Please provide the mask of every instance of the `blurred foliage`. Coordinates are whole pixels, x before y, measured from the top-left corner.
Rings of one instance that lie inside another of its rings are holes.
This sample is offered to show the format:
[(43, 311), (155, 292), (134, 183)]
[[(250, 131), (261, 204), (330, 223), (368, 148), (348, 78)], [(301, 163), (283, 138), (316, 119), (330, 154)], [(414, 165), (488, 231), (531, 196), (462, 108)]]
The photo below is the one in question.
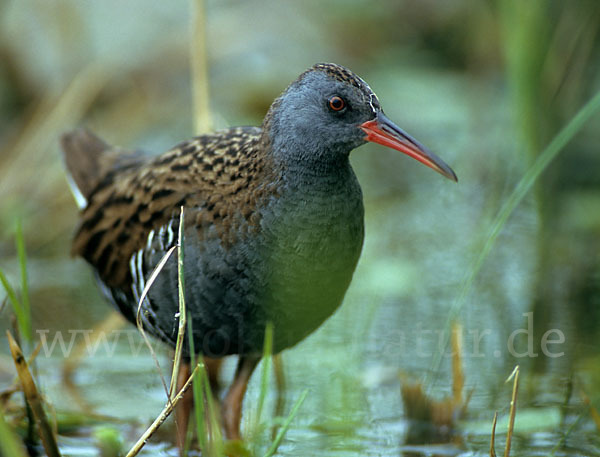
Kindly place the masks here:
[[(215, 129), (233, 125), (258, 125), (272, 100), (303, 70), (318, 61), (333, 61), (352, 68), (375, 88), (388, 115), (453, 164), (461, 183), (453, 188), (392, 151), (366, 146), (351, 157), (366, 195), (367, 237), (363, 258), (345, 306), (317, 335), (290, 353), (319, 354), (318, 358), (292, 358), (289, 369), (317, 373), (325, 366), (348, 370), (354, 377), (373, 361), (396, 370), (424, 370), (430, 358), (402, 357), (416, 346), (409, 331), (442, 321), (462, 278), (500, 207), (531, 163), (555, 135), (600, 88), (600, 11), (597, 0), (451, 0), (334, 0), (330, 1), (208, 0), (206, 6), (210, 101)], [(108, 312), (82, 262), (68, 258), (70, 238), (78, 217), (64, 177), (58, 145), (59, 134), (83, 123), (112, 143), (159, 152), (194, 134), (189, 49), (191, 15), (189, 3), (141, 0), (89, 2), (74, 0), (13, 0), (0, 3), (0, 266), (11, 284), (19, 284), (21, 273), (14, 239), (16, 220), (21, 220), (27, 246), (30, 299), (34, 329), (88, 328)], [(535, 351), (540, 352), (541, 335), (551, 327), (565, 332), (565, 358), (536, 357), (530, 360), (545, 378), (523, 391), (533, 403), (542, 390), (542, 404), (555, 411), (563, 382), (553, 383), (577, 371), (579, 360), (597, 360), (600, 329), (600, 121), (596, 115), (543, 174), (536, 187), (509, 221), (479, 278), (462, 316), (464, 328), (494, 329), (488, 349), (505, 340), (514, 329), (528, 327), (522, 313), (535, 311)], [(515, 361), (503, 349), (501, 357), (466, 358), (466, 381), (485, 387), (484, 398), (473, 397), (472, 408), (486, 412), (502, 393), (497, 381)], [(348, 377), (339, 382), (349, 402), (344, 419), (353, 424), (369, 422), (361, 405), (367, 396), (374, 412), (397, 406)], [(328, 371), (314, 379), (306, 408), (323, 423), (335, 423), (340, 412), (329, 401), (336, 396), (319, 385), (328, 385)], [(0, 331), (8, 327), (8, 307), (0, 311)], [(292, 384), (290, 398), (297, 398), (305, 386)], [(329, 346), (349, 350), (349, 355), (329, 354)], [(9, 376), (0, 357), (0, 382)], [(322, 441), (333, 449), (340, 441)]]

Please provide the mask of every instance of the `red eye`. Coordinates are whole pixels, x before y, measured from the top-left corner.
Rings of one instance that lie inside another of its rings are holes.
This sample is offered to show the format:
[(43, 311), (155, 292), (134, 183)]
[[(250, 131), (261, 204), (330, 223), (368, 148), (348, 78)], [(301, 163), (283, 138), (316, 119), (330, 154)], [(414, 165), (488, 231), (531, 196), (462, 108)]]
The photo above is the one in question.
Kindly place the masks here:
[(344, 100), (340, 97), (338, 96), (334, 96), (329, 99), (329, 106), (331, 110), (335, 111), (339, 111), (343, 109), (346, 105)]

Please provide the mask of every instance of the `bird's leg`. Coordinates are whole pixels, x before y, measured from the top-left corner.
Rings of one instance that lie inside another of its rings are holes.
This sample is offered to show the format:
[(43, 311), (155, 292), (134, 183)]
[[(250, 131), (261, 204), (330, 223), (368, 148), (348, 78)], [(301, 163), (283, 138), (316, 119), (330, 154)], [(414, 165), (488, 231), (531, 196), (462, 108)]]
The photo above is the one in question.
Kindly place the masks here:
[(204, 355), (203, 360), (208, 378), (209, 383), (213, 397), (218, 400), (219, 397), (220, 387), (219, 379), (220, 371), (223, 360), (222, 358), (213, 358), (205, 356)]
[(232, 440), (237, 439), (241, 439), (240, 431), (241, 413), (243, 398), (250, 378), (261, 357), (258, 355), (245, 355), (240, 356), (233, 381), (223, 401), (222, 414), (223, 422), (226, 438)]
[[(184, 394), (182, 398), (177, 405), (175, 409), (176, 437), (176, 443), (180, 451), (184, 450), (190, 413), (193, 406), (193, 389), (188, 389)], [(191, 374), (191, 367), (189, 361), (182, 360), (179, 369), (177, 380), (177, 393), (181, 390)]]
[[(276, 394), (276, 399), (274, 411), (274, 417), (282, 416), (284, 411), (286, 383), (282, 357), (281, 353), (273, 355), (273, 368), (275, 376)], [(279, 428), (275, 425), (272, 429), (272, 438), (274, 441)]]

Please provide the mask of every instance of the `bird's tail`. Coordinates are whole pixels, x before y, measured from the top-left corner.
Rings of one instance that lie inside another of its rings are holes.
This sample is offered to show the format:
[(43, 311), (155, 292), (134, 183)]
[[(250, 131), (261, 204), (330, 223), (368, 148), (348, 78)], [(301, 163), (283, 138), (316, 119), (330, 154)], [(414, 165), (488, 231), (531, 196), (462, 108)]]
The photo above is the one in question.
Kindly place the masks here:
[(102, 159), (105, 152), (109, 150), (110, 146), (87, 129), (78, 129), (71, 132), (66, 133), (61, 136), (61, 144), (63, 152), (63, 157), (67, 170), (67, 178), (73, 195), (80, 209), (87, 207), (87, 200), (92, 191), (99, 183), (106, 170)]
[(133, 151), (109, 145), (89, 130), (82, 128), (61, 135), (61, 144), (63, 151), (63, 157), (67, 170), (67, 177), (71, 190), (80, 209), (85, 208), (92, 193), (109, 172), (129, 169), (138, 167), (146, 161), (148, 157), (143, 151), (137, 150)]

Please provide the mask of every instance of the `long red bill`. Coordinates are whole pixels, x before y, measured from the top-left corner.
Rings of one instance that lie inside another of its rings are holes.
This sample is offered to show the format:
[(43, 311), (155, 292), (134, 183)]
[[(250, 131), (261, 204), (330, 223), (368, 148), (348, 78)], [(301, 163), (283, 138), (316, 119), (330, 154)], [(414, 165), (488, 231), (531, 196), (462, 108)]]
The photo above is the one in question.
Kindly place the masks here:
[(366, 140), (389, 147), (404, 153), (433, 169), (447, 178), (457, 182), (457, 177), (453, 170), (440, 158), (425, 147), (395, 124), (380, 111), (374, 119), (363, 123), (359, 126), (367, 135)]

